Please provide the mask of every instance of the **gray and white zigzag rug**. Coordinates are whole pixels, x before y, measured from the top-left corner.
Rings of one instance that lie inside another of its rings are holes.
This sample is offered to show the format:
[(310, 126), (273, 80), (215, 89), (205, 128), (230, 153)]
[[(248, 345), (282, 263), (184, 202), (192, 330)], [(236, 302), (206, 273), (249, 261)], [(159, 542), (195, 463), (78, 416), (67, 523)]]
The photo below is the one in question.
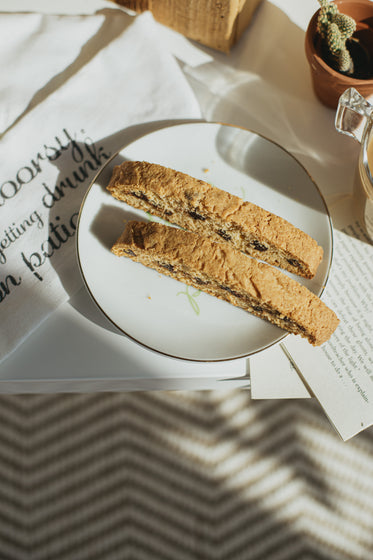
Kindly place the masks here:
[(251, 401), (248, 391), (227, 392), (176, 392), (49, 395), (13, 395), (0, 397), (0, 560), (105, 560), (118, 559), (153, 560), (322, 560), (373, 559), (373, 432), (368, 430), (345, 444), (341, 441), (315, 401)]

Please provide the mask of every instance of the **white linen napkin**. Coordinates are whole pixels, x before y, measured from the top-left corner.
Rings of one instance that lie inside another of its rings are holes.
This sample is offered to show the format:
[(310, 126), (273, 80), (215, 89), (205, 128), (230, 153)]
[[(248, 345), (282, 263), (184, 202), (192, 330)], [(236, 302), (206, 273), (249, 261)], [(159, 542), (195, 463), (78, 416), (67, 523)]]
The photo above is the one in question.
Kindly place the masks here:
[[(104, 14), (89, 18), (82, 16), (48, 16), (36, 13), (28, 14), (2, 14), (0, 16), (0, 74), (2, 78), (0, 84), (0, 134), (4, 133), (24, 112), (29, 106), (40, 89), (48, 85), (50, 81), (71, 65), (79, 57), (82, 47), (99, 31), (105, 20)], [(69, 30), (68, 41), (63, 34), (66, 24)]]
[[(105, 37), (100, 37), (105, 46), (92, 58), (75, 65), (76, 70), (64, 84), (28, 113), (5, 134), (1, 142), (2, 162), (0, 185), (0, 309), (2, 330), (0, 340), (0, 360), (8, 355), (45, 317), (79, 288), (81, 281), (75, 259), (75, 232), (79, 208), (89, 182), (111, 155), (121, 148), (128, 131), (140, 123), (174, 119), (199, 118), (200, 114), (197, 102), (175, 59), (160, 46), (156, 24), (149, 12), (133, 18), (122, 11), (110, 11), (105, 15)], [(61, 18), (55, 30), (62, 44), (64, 36), (73, 42), (77, 29), (71, 17)], [(51, 26), (47, 24), (45, 36), (42, 29), (38, 38), (39, 47), (45, 37), (45, 48), (37, 63), (49, 65), (55, 56), (55, 48), (51, 49), (49, 43)], [(90, 31), (102, 23), (102, 16), (86, 16), (95, 21)], [(17, 17), (13, 16), (8, 25), (17, 25)], [(30, 25), (36, 20), (30, 14)], [(54, 47), (60, 43), (57, 38), (53, 43)], [(27, 35), (25, 49), (30, 40)]]

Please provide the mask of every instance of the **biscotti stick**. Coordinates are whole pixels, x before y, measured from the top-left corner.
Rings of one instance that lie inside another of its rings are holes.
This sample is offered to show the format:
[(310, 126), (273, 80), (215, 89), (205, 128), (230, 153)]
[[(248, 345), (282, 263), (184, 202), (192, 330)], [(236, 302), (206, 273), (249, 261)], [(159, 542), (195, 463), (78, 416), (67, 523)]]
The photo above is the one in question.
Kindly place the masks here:
[(118, 256), (125, 256), (155, 270), (231, 303), (288, 331), (308, 339), (311, 344), (319, 345), (329, 339), (339, 322), (334, 312), (305, 287), (275, 268), (251, 258), (227, 244), (219, 243), (195, 233), (153, 222), (148, 223), (131, 221), (127, 225), (123, 233), (113, 246), (111, 251)]
[(245, 253), (303, 277), (310, 278), (314, 276), (323, 256), (323, 250), (314, 239), (282, 218), (225, 191), (185, 174), (159, 165), (145, 162), (127, 161), (115, 167), (107, 189), (116, 198), (138, 209), (143, 210), (184, 228), (208, 236), (215, 241), (226, 242)]

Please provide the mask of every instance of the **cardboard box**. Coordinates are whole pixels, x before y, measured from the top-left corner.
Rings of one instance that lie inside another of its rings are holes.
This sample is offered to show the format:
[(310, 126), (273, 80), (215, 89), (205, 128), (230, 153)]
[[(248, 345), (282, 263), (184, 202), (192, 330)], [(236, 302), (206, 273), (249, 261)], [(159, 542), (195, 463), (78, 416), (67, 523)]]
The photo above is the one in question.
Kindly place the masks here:
[(202, 44), (224, 52), (229, 52), (230, 48), (235, 44), (251, 20), (254, 13), (261, 0), (188, 0), (112, 0), (116, 3), (126, 8), (139, 12), (150, 10), (157, 21)]

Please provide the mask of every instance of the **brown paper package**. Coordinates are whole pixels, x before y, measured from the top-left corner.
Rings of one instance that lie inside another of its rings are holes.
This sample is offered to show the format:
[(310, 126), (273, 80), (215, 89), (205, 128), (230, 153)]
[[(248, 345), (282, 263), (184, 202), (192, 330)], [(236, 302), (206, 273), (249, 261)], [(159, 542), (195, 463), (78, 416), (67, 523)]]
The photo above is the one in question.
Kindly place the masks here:
[(191, 0), (187, 1), (183, 0), (112, 0), (118, 4), (135, 12), (151, 11), (157, 21), (206, 46), (228, 53), (230, 49), (237, 41), (250, 22), (257, 7), (262, 0)]

